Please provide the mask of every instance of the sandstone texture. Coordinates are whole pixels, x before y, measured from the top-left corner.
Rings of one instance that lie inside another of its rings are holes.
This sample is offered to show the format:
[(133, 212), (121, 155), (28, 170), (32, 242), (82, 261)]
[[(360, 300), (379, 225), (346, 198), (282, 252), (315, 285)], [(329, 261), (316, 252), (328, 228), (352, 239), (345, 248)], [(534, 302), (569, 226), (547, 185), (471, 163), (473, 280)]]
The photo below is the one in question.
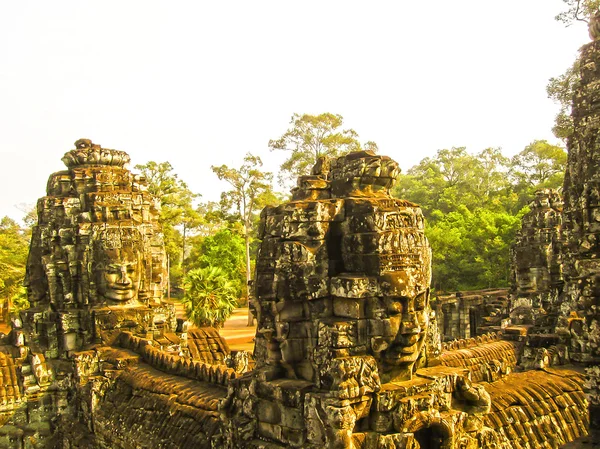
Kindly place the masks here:
[[(528, 371), (516, 374), (526, 342), (528, 328), (507, 328), (502, 340), (494, 333), (442, 344), (429, 292), (431, 251), (423, 232), (423, 216), (417, 205), (389, 196), (398, 166), (388, 158), (361, 151), (337, 159), (319, 161), (310, 176), (300, 177), (290, 202), (264, 210), (261, 219), (261, 246), (257, 262), (255, 302), (258, 323), (254, 370), (232, 380), (224, 406), (224, 443), (226, 448), (478, 448), (557, 447), (588, 432), (587, 400), (582, 389), (583, 378), (568, 369), (556, 373)], [(467, 333), (472, 311), (483, 305), (483, 295), (474, 295), (454, 311), (447, 309), (448, 323), (457, 322)], [(476, 318), (482, 323), (500, 309), (509, 310), (505, 297)], [(506, 385), (528, 385), (520, 404), (515, 402), (514, 390)], [(553, 418), (559, 426), (542, 439)], [(566, 403), (570, 408), (563, 415), (557, 412)]]
[[(28, 264), (28, 291), (32, 307), (13, 320), (11, 333), (0, 342), (0, 448), (31, 449), (229, 448), (233, 449), (322, 448), (356, 449), (479, 448), (487, 449), (557, 447), (587, 433), (589, 421), (582, 376), (559, 365), (570, 362), (558, 341), (529, 337), (526, 326), (500, 326), (504, 333), (467, 334), (466, 321), (492, 329), (504, 301), (487, 291), (444, 313), (463, 328), (456, 336), (467, 337), (442, 344), (440, 328), (430, 301), (431, 250), (424, 234), (423, 217), (418, 205), (389, 196), (400, 169), (390, 158), (360, 151), (334, 159), (319, 159), (311, 175), (300, 178), (289, 202), (262, 211), (253, 298), (258, 322), (253, 360), (245, 353), (233, 353), (213, 328), (190, 329), (186, 323), (177, 329), (173, 305), (163, 299), (166, 276), (158, 204), (147, 192), (145, 180), (126, 170), (127, 153), (106, 149), (83, 138), (64, 158), (68, 170), (50, 175), (47, 196), (41, 199)], [(475, 314), (486, 295), (496, 298), (485, 311)], [(529, 362), (531, 370), (523, 371), (522, 359)]]
[(598, 162), (600, 158), (600, 147), (598, 140), (600, 129), (600, 110), (596, 99), (600, 93), (600, 41), (597, 40), (581, 48), (580, 69), (581, 81), (575, 92), (573, 106), (574, 132), (568, 143), (568, 162), (563, 191), (564, 199), (563, 227), (566, 243), (564, 259), (565, 285), (564, 299), (561, 305), (561, 316), (557, 331), (562, 333), (569, 340), (570, 359), (588, 366), (588, 385), (593, 392), (590, 395), (593, 405), (600, 406), (600, 258), (600, 168)]

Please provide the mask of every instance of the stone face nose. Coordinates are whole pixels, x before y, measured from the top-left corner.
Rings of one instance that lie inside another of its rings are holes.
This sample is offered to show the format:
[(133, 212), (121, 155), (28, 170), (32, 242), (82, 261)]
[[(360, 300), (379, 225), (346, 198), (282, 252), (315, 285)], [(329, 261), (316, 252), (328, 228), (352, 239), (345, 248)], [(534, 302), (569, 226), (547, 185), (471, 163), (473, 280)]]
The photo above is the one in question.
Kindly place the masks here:
[(410, 312), (403, 316), (400, 331), (401, 334), (417, 334), (421, 332), (421, 327), (419, 323), (415, 312)]
[(127, 272), (127, 267), (123, 266), (121, 266), (119, 272), (119, 276), (117, 280), (117, 283), (121, 285), (127, 285), (131, 283), (131, 280)]

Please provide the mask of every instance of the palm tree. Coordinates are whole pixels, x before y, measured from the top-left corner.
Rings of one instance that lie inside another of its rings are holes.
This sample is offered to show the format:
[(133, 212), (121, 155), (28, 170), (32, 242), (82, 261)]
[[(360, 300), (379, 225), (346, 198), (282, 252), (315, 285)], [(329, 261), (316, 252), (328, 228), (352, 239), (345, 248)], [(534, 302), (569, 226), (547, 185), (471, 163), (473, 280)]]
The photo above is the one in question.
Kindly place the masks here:
[(184, 280), (185, 290), (185, 294), (182, 301), (185, 306), (188, 319), (198, 326), (205, 326), (222, 327), (224, 323), (231, 314), (237, 305), (236, 287), (227, 277), (225, 273), (221, 268), (215, 267), (206, 267), (190, 270), (187, 274)]

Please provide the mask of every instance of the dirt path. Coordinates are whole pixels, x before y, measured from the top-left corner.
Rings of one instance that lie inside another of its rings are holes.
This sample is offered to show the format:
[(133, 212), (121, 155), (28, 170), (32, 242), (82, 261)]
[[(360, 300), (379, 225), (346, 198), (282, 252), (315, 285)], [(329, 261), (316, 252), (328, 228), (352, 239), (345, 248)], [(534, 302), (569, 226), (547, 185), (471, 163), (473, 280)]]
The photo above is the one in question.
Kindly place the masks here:
[[(225, 338), (231, 350), (245, 350), (252, 351), (254, 346), (253, 341), (256, 330), (256, 326), (247, 326), (248, 312), (248, 308), (237, 308), (225, 323), (223, 328), (219, 329), (219, 333)], [(186, 319), (184, 308), (179, 301), (175, 300), (176, 314), (178, 318)]]
[(245, 350), (252, 351), (254, 346), (253, 340), (256, 332), (256, 326), (247, 326), (248, 316), (248, 308), (238, 308), (240, 309), (235, 309), (232, 315), (225, 323), (223, 328), (218, 331), (223, 336), (232, 350)]

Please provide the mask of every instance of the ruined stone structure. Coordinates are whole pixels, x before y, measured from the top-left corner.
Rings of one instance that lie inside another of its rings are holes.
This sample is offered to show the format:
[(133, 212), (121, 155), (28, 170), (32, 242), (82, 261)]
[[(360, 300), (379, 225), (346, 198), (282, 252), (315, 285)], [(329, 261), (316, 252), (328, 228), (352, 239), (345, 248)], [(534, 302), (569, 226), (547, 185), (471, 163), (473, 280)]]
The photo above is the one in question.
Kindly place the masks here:
[(68, 169), (49, 176), (47, 195), (38, 201), (38, 223), (33, 232), (27, 272), (28, 295), (32, 307), (13, 320), (13, 331), (0, 342), (0, 448), (99, 448), (154, 447), (159, 448), (210, 447), (212, 436), (221, 432), (218, 403), (226, 394), (228, 380), (238, 374), (225, 363), (230, 357), (229, 348), (214, 329), (196, 329), (190, 332), (189, 345), (184, 335), (176, 335), (174, 307), (162, 300), (166, 277), (162, 232), (158, 224), (159, 204), (147, 191), (145, 180), (127, 170), (128, 155), (124, 152), (106, 149), (81, 138), (63, 159)]
[(392, 160), (362, 151), (329, 161), (321, 159), (310, 176), (300, 177), (291, 201), (277, 207), (264, 209), (261, 220), (261, 243), (256, 272), (256, 308), (258, 316), (254, 370), (231, 382), (227, 400), (224, 404), (226, 448), (426, 448), (557, 447), (587, 432), (587, 404), (578, 374), (565, 370), (514, 374), (523, 344), (520, 334), (512, 341), (500, 341), (496, 335), (460, 340), (442, 349), (429, 301), (430, 249), (424, 234), (421, 210), (410, 202), (390, 198), (389, 191), (398, 168)]
[[(536, 367), (572, 363), (585, 371), (585, 391), (590, 402), (593, 427), (600, 428), (600, 191), (600, 146), (597, 139), (600, 134), (600, 110), (597, 99), (600, 94), (600, 65), (599, 16), (595, 15), (590, 22), (590, 35), (594, 41), (582, 47), (580, 61), (580, 80), (574, 92), (572, 112), (574, 131), (568, 142), (568, 160), (563, 189), (564, 205), (556, 191), (538, 191), (530, 213), (524, 217), (522, 230), (515, 245), (513, 254), (514, 290), (515, 303), (510, 317), (513, 324), (521, 324), (525, 344), (521, 362), (523, 366)], [(521, 323), (514, 318), (522, 318)]]
[(593, 20), (591, 34), (595, 40), (582, 48), (580, 59), (580, 82), (574, 93), (572, 113), (574, 124), (574, 132), (568, 143), (568, 161), (563, 190), (564, 198), (563, 227), (566, 243), (564, 266), (566, 284), (564, 298), (561, 305), (561, 316), (557, 331), (569, 339), (569, 356), (571, 360), (586, 365), (588, 369), (588, 380), (593, 405), (600, 408), (600, 203), (600, 146), (598, 139), (600, 132), (600, 110), (597, 99), (600, 94), (600, 42), (596, 31), (598, 20)]
[(536, 191), (536, 196), (530, 205), (530, 211), (522, 218), (522, 226), (511, 249), (511, 277), (513, 302), (511, 313), (511, 324), (533, 325), (537, 333), (553, 333), (559, 313), (559, 298), (563, 288), (563, 250), (562, 217), (563, 205), (560, 193), (550, 189)]
[(430, 301), (431, 250), (424, 235), (422, 213), (416, 205), (389, 195), (399, 169), (390, 158), (359, 151), (333, 160), (321, 159), (310, 176), (301, 177), (290, 202), (263, 210), (260, 231), (262, 241), (256, 268), (255, 296), (258, 325), (253, 368), (247, 357), (236, 357), (213, 328), (192, 329), (177, 336), (172, 306), (161, 299), (166, 276), (156, 201), (145, 192), (145, 181), (124, 168), (128, 155), (80, 140), (64, 159), (69, 170), (50, 176), (47, 196), (41, 199), (28, 265), (28, 290), (32, 306), (13, 322), (13, 331), (0, 342), (0, 448), (29, 449), (229, 448), (234, 449), (320, 448), (371, 449), (557, 447), (588, 432), (587, 404), (580, 374), (551, 364), (559, 356), (549, 349), (534, 371), (516, 373), (525, 342), (520, 332), (504, 341), (496, 333), (442, 344)]
[[(23, 324), (28, 343), (47, 358), (57, 358), (94, 343), (110, 343), (123, 330), (129, 328), (137, 333), (152, 332), (159, 323), (152, 321), (151, 307), (159, 306), (166, 281), (164, 247), (158, 224), (158, 203), (147, 191), (145, 180), (123, 167), (130, 159), (125, 152), (101, 148), (82, 138), (75, 143), (76, 149), (66, 153), (63, 160), (68, 169), (51, 175), (48, 182), (47, 195), (38, 201), (38, 224), (34, 227), (27, 269), (28, 295), (31, 307), (25, 314)], [(161, 317), (163, 325), (172, 326), (164, 320), (172, 320), (175, 316)]]
[(536, 192), (535, 198), (530, 205), (530, 211), (523, 216), (521, 229), (517, 234), (511, 253), (513, 265), (513, 289), (517, 297), (521, 298), (538, 297), (544, 298), (553, 290), (559, 289), (563, 284), (562, 261), (562, 219), (563, 203), (560, 193), (551, 189), (543, 189)]
[(590, 34), (595, 40), (581, 48), (580, 71), (581, 81), (575, 90), (572, 110), (574, 132), (568, 143), (568, 160), (563, 189), (564, 206), (555, 192), (539, 192), (529, 214), (525, 216), (521, 235), (516, 244), (513, 260), (516, 284), (515, 299), (522, 302), (521, 314), (526, 316), (528, 307), (535, 334), (530, 333), (524, 355), (532, 363), (558, 359), (561, 363), (572, 362), (586, 369), (586, 390), (591, 401), (595, 425), (600, 425), (600, 311), (600, 248), (599, 244), (600, 222), (600, 147), (596, 141), (600, 131), (600, 111), (595, 100), (600, 92), (598, 81), (600, 77), (600, 43), (598, 39), (598, 21), (595, 17), (590, 26)]
[(509, 317), (510, 303), (508, 299), (508, 291), (504, 289), (488, 289), (479, 291), (457, 292), (455, 294), (438, 296), (431, 302), (442, 341), (448, 341), (458, 339), (466, 339), (486, 334), (499, 332), (510, 323)]

